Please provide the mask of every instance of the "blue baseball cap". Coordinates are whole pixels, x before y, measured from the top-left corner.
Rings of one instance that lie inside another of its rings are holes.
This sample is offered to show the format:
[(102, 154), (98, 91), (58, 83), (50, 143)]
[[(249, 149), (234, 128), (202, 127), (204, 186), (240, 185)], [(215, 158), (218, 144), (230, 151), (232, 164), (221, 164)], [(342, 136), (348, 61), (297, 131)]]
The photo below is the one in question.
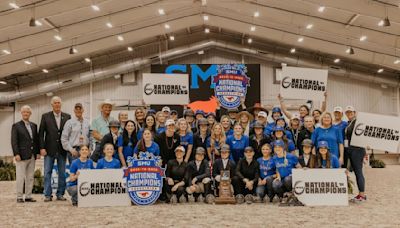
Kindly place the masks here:
[(284, 141), (282, 140), (277, 140), (273, 142), (273, 146), (275, 147), (279, 146), (280, 147), (284, 147), (285, 145)]
[(319, 141), (318, 144), (318, 149), (324, 147), (328, 149), (329, 149), (329, 146), (327, 141)]
[(214, 112), (210, 112), (206, 114), (206, 117), (210, 116), (214, 116), (212, 117), (216, 118), (216, 114)]
[(200, 114), (204, 116), (205, 116), (205, 112), (202, 110), (196, 110), (195, 115), (195, 116), (199, 114)]
[(149, 109), (147, 112), (147, 114), (151, 114), (152, 115), (156, 114), (156, 111), (153, 109)]
[(274, 133), (277, 131), (281, 131), (285, 132), (285, 129), (284, 128), (280, 126), (276, 126), (274, 129)]
[(281, 113), (281, 109), (279, 107), (275, 107), (272, 109), (272, 113), (277, 112)]

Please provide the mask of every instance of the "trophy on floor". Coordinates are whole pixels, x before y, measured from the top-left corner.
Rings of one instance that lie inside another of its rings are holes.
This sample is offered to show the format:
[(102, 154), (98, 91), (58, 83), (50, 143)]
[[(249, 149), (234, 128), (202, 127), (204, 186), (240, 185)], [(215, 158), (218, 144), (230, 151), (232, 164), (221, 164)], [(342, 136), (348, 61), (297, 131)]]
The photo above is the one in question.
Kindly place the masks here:
[(236, 202), (235, 197), (234, 199), (233, 194), (231, 186), (230, 171), (228, 170), (222, 170), (221, 173), (221, 178), (219, 186), (219, 198), (218, 196), (215, 200), (215, 203), (220, 204), (235, 204)]

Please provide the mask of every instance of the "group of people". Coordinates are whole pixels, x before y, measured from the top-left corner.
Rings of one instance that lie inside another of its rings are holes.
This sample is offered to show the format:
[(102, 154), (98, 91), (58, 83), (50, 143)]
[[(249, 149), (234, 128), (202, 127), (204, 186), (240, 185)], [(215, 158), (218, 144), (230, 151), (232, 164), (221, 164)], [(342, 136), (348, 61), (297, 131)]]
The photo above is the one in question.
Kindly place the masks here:
[[(233, 193), (238, 198), (248, 196), (267, 201), (271, 201), (275, 198), (281, 199), (285, 192), (292, 192), (292, 170), (296, 168), (347, 168), (351, 167), (356, 176), (359, 193), (353, 200), (358, 201), (366, 201), (365, 182), (362, 169), (366, 149), (352, 146), (350, 142), (356, 118), (356, 109), (350, 105), (345, 108), (335, 107), (332, 113), (325, 111), (326, 101), (321, 108), (312, 110), (306, 105), (301, 105), (297, 113), (288, 111), (282, 96), (277, 96), (281, 106), (272, 108), (271, 113), (258, 103), (247, 110), (243, 99), (241, 107), (227, 110), (218, 105), (216, 112), (206, 113), (201, 110), (194, 111), (185, 107), (182, 115), (166, 106), (159, 111), (144, 107), (134, 109), (134, 120), (129, 120), (128, 111), (120, 111), (116, 120), (110, 115), (114, 104), (108, 99), (99, 104), (100, 115), (90, 123), (83, 116), (84, 108), (81, 103), (75, 104), (72, 117), (68, 114), (61, 111), (61, 100), (58, 96), (51, 99), (52, 111), (43, 114), (39, 128), (30, 121), (31, 109), (28, 105), (21, 108), (22, 120), (12, 126), (12, 146), (17, 166), (17, 202), (35, 202), (31, 195), (35, 160), (44, 155), (44, 202), (52, 201), (51, 177), (55, 160), (58, 168), (58, 186), (56, 194), (56, 200), (66, 201), (64, 195), (66, 188), (71, 196), (73, 206), (77, 204), (77, 181), (80, 169), (94, 169), (121, 168), (130, 166), (128, 157), (136, 156), (141, 152), (149, 152), (161, 157), (162, 167), (166, 168), (166, 176), (160, 200), (168, 202), (184, 201), (190, 198), (200, 200), (209, 195), (217, 196), (222, 171), (229, 171)], [(66, 185), (65, 168), (67, 160), (70, 165), (70, 176)], [(25, 199), (23, 195), (25, 181)]]

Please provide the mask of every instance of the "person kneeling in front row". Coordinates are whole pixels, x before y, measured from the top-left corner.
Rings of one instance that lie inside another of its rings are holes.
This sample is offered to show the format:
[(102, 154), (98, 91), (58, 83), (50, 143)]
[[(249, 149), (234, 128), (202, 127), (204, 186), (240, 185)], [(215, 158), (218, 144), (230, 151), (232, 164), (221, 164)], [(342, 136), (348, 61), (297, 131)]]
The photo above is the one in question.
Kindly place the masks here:
[(329, 146), (327, 141), (319, 141), (318, 144), (318, 151), (316, 157), (315, 168), (340, 168), (340, 163), (338, 159), (335, 155), (331, 154), (329, 150)]
[(177, 203), (179, 198), (179, 202), (186, 202), (185, 191), (185, 175), (187, 168), (187, 163), (184, 161), (185, 149), (183, 146), (178, 146), (175, 150), (175, 155), (176, 159), (169, 160), (167, 164), (166, 177), (166, 189), (167, 197), (171, 203)]
[(264, 199), (264, 202), (271, 202), (274, 195), (274, 193), (272, 187), (272, 183), (273, 181), (276, 177), (275, 164), (272, 157), (272, 148), (270, 144), (268, 143), (264, 143), (261, 148), (261, 152), (263, 156), (257, 159), (258, 164), (259, 162), (260, 168), (259, 166), (260, 172), (260, 177), (258, 181), (258, 185), (256, 189), (257, 195), (260, 199)]
[(82, 145), (84, 146), (80, 146), (80, 155), (79, 159), (75, 159), (72, 163), (70, 169), (70, 176), (67, 190), (69, 194), (71, 197), (72, 205), (77, 207), (78, 203), (77, 181), (80, 174), (79, 170), (88, 169), (94, 169), (93, 162), (91, 159), (88, 159), (89, 153), (89, 149), (87, 145)]
[(195, 160), (189, 162), (188, 165), (186, 175), (186, 184), (187, 186), (186, 191), (189, 195), (189, 201), (194, 201), (194, 197), (198, 197), (197, 201), (201, 201), (201, 198), (205, 197), (206, 195), (210, 194), (211, 186), (209, 163), (205, 158), (204, 160), (205, 154), (205, 150), (203, 147), (199, 147), (196, 149)]

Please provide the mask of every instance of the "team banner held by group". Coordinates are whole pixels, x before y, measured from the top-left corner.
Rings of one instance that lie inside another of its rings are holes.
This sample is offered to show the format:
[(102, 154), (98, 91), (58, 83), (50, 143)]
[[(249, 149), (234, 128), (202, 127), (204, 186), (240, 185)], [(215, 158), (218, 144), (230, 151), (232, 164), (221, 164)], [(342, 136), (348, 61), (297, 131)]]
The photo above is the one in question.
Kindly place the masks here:
[(348, 192), (347, 177), (345, 173), (346, 169), (293, 169), (292, 179), (293, 189), (296, 197), (306, 206), (348, 206)]
[(145, 104), (154, 105), (167, 105), (173, 103), (179, 105), (184, 105), (188, 104), (189, 100), (189, 80), (187, 74), (153, 74), (143, 73), (143, 99)]
[(327, 89), (328, 70), (314, 69), (309, 68), (291, 67), (282, 67), (282, 77), (280, 85), (280, 93), (283, 98), (294, 99), (316, 100), (323, 101), (324, 99), (324, 94)]
[(357, 117), (351, 141), (352, 146), (364, 147), (368, 147), (379, 150), (391, 152), (398, 152), (399, 146), (400, 118), (398, 117), (375, 114), (360, 112), (357, 115)]

